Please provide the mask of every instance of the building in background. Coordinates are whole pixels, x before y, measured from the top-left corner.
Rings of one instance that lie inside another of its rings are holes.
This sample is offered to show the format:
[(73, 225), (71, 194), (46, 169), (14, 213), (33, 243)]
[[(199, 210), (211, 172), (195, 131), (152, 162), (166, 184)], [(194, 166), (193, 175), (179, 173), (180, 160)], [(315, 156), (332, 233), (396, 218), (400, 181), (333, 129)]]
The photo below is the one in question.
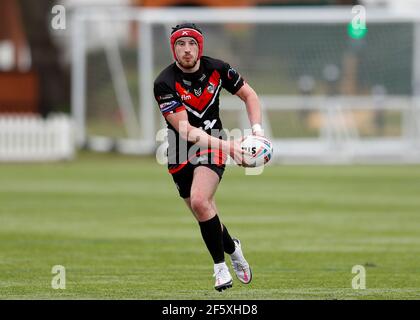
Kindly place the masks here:
[(39, 113), (39, 81), (38, 74), (32, 67), (30, 46), (23, 21), (21, 8), (18, 2), (14, 0), (2, 0), (0, 3), (0, 113), (28, 112)]

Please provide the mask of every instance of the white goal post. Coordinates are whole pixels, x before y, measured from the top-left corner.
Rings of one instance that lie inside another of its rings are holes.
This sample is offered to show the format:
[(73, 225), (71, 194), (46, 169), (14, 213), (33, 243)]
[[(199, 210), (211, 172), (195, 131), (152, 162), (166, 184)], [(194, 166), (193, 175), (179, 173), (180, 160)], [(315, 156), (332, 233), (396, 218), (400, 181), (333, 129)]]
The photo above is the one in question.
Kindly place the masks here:
[[(265, 133), (274, 143), (275, 161), (285, 163), (374, 163), (391, 162), (420, 163), (420, 16), (415, 12), (395, 12), (384, 9), (366, 9), (367, 34), (365, 39), (351, 39), (345, 31), (354, 17), (351, 7), (335, 7), (263, 8), (237, 8), (209, 9), (197, 8), (147, 9), (127, 7), (97, 7), (77, 9), (72, 16), (72, 112), (77, 128), (77, 139), (79, 146), (87, 145), (96, 150), (115, 150), (126, 153), (153, 154), (157, 146), (156, 132), (164, 126), (153, 96), (153, 80), (162, 68), (172, 62), (169, 47), (170, 26), (191, 19), (203, 28), (205, 35), (204, 53), (222, 59), (236, 66), (258, 93), (262, 103)], [(243, 129), (249, 128), (243, 103), (235, 96), (223, 95), (221, 99), (222, 122), (225, 117)], [(103, 128), (114, 128), (112, 123), (106, 123), (107, 118), (117, 120), (123, 131), (114, 136)], [(106, 116), (105, 111), (113, 105), (114, 109)], [(98, 135), (94, 128), (101, 128), (102, 132)], [(130, 58), (133, 64), (126, 66)]]

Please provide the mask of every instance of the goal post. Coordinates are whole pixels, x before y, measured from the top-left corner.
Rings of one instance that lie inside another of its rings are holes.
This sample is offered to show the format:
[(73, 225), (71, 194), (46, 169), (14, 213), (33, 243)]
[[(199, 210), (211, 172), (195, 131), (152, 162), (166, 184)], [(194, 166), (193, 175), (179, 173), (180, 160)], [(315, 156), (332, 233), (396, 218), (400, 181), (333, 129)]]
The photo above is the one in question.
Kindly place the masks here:
[[(126, 7), (95, 7), (78, 9), (73, 13), (72, 110), (77, 127), (79, 146), (87, 145), (96, 150), (117, 150), (124, 153), (153, 154), (157, 147), (156, 132), (165, 126), (153, 97), (153, 81), (157, 74), (172, 61), (169, 45), (170, 26), (191, 19), (201, 26), (205, 35), (204, 54), (224, 60), (235, 66), (257, 92), (262, 103), (264, 124), (267, 136), (273, 141), (275, 153), (274, 162), (310, 162), (333, 163), (364, 162), (420, 162), (420, 39), (420, 17), (414, 12), (396, 12), (384, 9), (366, 9), (367, 32), (364, 38), (352, 39), (349, 28), (353, 18), (352, 7), (334, 7), (265, 8), (229, 8), (217, 9), (189, 8), (149, 9)], [(224, 93), (221, 97), (221, 118), (226, 128), (249, 128), (243, 103), (236, 97)]]

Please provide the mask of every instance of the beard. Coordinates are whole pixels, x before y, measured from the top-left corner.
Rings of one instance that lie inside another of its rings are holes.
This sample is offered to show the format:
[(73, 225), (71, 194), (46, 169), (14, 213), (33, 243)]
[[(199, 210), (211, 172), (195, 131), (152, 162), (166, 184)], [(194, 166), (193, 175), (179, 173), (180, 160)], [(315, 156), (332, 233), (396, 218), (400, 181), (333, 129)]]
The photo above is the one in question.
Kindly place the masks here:
[(194, 59), (187, 60), (183, 59), (179, 59), (178, 62), (182, 68), (183, 67), (185, 69), (191, 69), (195, 67), (197, 63), (198, 59)]

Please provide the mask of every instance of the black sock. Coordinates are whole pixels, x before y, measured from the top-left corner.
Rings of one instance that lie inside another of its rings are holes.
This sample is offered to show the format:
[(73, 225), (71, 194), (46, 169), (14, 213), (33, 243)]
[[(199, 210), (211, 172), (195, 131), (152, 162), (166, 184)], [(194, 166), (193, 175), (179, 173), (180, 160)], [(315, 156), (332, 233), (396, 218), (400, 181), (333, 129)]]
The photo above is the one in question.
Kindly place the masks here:
[(202, 236), (205, 243), (213, 259), (215, 264), (218, 263), (224, 262), (223, 236), (222, 232), (221, 225), (218, 215), (216, 213), (215, 217), (203, 222), (199, 222), (200, 227)]
[(229, 254), (232, 254), (235, 250), (235, 246), (234, 242), (231, 237), (225, 225), (223, 223), (223, 239), (224, 251)]

